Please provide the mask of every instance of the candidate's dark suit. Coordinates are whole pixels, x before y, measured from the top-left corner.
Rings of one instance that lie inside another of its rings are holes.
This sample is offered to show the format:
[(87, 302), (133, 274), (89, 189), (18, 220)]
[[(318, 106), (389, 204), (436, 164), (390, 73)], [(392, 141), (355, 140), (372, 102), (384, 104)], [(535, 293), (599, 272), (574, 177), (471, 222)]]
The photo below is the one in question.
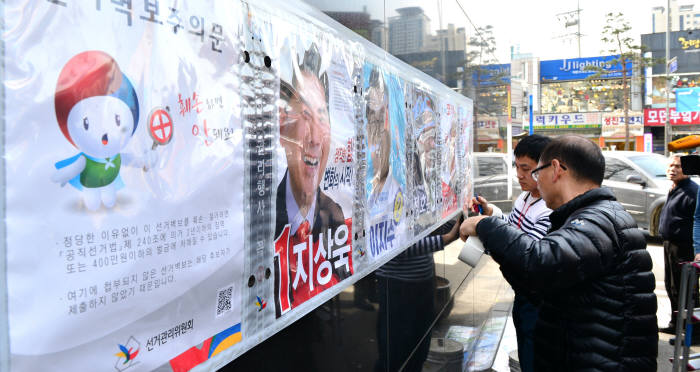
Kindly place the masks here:
[[(312, 227), (312, 231), (315, 241), (320, 233), (324, 233), (324, 237), (330, 227), (333, 233), (337, 227), (345, 223), (344, 215), (340, 206), (317, 187), (315, 208), (314, 215), (314, 223)], [(285, 227), (289, 222), (286, 207), (286, 180), (289, 174), (287, 171), (277, 188), (276, 207), (276, 218), (275, 239), (279, 236)]]
[[(333, 237), (337, 228), (345, 223), (345, 219), (341, 207), (317, 187), (313, 226), (312, 225), (311, 231), (315, 242), (319, 242), (319, 235), (323, 234), (324, 242), (328, 241), (328, 235), (329, 229)], [(289, 222), (286, 207), (286, 183), (289, 173), (286, 172), (277, 189), (276, 206), (275, 241), (279, 238), (285, 227)], [(352, 273), (343, 266), (336, 268), (334, 263), (341, 258), (330, 255), (325, 259), (330, 262), (332, 267), (333, 275), (340, 281), (350, 276)], [(278, 293), (280, 286), (280, 264), (275, 257), (275, 293)], [(279, 318), (281, 314), (277, 304), (276, 303), (276, 314)], [(351, 236), (347, 236), (347, 244), (351, 244)], [(289, 297), (294, 297), (290, 290)]]

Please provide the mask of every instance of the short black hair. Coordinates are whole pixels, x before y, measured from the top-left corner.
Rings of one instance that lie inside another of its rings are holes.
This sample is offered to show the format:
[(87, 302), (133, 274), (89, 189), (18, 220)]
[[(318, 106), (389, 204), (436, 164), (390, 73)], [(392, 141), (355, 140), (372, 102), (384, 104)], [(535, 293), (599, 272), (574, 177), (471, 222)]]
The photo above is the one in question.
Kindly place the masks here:
[(526, 137), (519, 141), (517, 145), (514, 150), (514, 154), (516, 158), (526, 156), (530, 158), (536, 162), (538, 162), (542, 152), (547, 145), (551, 142), (552, 138), (542, 135), (534, 134)]
[(544, 164), (551, 162), (553, 159), (557, 159), (564, 164), (576, 179), (590, 181), (599, 186), (602, 184), (605, 168), (605, 161), (601, 149), (593, 142), (583, 137), (575, 135), (564, 135), (553, 139), (546, 147), (543, 151), (540, 157), (540, 162)]

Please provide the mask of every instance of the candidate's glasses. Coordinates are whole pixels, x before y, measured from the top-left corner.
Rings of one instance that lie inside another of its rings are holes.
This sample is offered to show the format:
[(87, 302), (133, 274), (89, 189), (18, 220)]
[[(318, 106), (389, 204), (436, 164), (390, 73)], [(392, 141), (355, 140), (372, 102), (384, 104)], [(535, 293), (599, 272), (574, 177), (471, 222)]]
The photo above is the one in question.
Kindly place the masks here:
[[(539, 172), (544, 169), (551, 166), (553, 164), (550, 162), (548, 163), (543, 165), (539, 167), (538, 167), (531, 171), (531, 175), (533, 179), (533, 180), (537, 182), (539, 177)], [(567, 167), (564, 165), (560, 163), (561, 168), (565, 170), (567, 170)]]

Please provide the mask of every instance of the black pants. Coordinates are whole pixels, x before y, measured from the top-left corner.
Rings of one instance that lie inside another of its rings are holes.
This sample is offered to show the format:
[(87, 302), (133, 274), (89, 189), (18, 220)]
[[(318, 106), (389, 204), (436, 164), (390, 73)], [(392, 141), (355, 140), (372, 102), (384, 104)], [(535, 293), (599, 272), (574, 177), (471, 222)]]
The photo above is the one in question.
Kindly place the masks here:
[(535, 327), (538, 317), (538, 308), (533, 304), (523, 295), (516, 292), (513, 305), (512, 314), (517, 339), (518, 349), (518, 356), (522, 372), (530, 372), (534, 371), (534, 343)]
[[(664, 259), (665, 273), (664, 278), (666, 290), (671, 304), (672, 312), (678, 310), (682, 267), (681, 263), (686, 262), (693, 261), (694, 257), (693, 247), (682, 247), (665, 240), (663, 243), (664, 249)], [(698, 303), (698, 291), (694, 292), (695, 307), (700, 306)], [(672, 317), (672, 323), (675, 324), (675, 318)]]
[(430, 333), (430, 326), (434, 317), (435, 278), (417, 282), (392, 279), (377, 275), (379, 294), (379, 310), (377, 322), (378, 351), (379, 355), (375, 368), (376, 371), (398, 371), (406, 361), (406, 366), (402, 371), (421, 371), (429, 351), (431, 338)]

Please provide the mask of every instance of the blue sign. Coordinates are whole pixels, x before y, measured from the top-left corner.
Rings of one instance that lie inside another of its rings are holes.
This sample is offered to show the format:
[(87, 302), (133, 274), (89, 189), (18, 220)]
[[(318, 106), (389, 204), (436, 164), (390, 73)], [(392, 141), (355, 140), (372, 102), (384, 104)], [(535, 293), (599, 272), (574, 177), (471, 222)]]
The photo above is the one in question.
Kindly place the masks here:
[[(540, 61), (540, 78), (542, 82), (582, 80), (596, 73), (594, 70), (587, 70), (588, 66), (603, 68), (610, 71), (610, 73), (604, 74), (600, 78), (617, 78), (622, 77), (622, 65), (619, 63), (614, 65), (610, 62), (619, 57), (614, 55), (612, 56), (605, 56), (544, 61)], [(627, 62), (627, 77), (632, 76), (632, 62)]]
[(697, 88), (679, 88), (675, 90), (676, 100), (676, 112), (691, 112), (700, 111), (700, 88), (696, 87)]
[(491, 65), (482, 65), (478, 66), (478, 70), (473, 72), (472, 76), (472, 80), (476, 86), (483, 87), (485, 86), (510, 85), (511, 64), (493, 64)]
[(669, 63), (669, 73), (673, 73), (677, 71), (678, 67), (678, 61), (676, 57), (673, 57)]

